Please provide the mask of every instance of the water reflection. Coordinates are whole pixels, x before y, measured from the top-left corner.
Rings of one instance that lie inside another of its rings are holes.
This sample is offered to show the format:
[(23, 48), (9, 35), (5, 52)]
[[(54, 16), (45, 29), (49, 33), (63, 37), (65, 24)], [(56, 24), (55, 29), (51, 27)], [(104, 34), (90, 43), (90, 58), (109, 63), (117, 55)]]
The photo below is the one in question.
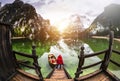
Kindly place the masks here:
[[(46, 77), (52, 69), (49, 65), (48, 60), (48, 54), (52, 54), (51, 53), (55, 55), (56, 57), (60, 54), (62, 55), (64, 63), (64, 67), (65, 67), (72, 77), (74, 77), (74, 73), (76, 72), (76, 69), (78, 65), (78, 55), (80, 52), (81, 51), (77, 51), (80, 49), (81, 45), (85, 45), (84, 46), (85, 48), (84, 53), (87, 54), (93, 53), (93, 50), (88, 46), (90, 45), (83, 43), (85, 44), (83, 44), (80, 42), (79, 44), (71, 43), (70, 44), (71, 40), (68, 44), (66, 41), (66, 40), (61, 39), (56, 45), (52, 46), (51, 45), (50, 52), (47, 52), (42, 55), (38, 60), (39, 64), (41, 67), (42, 73), (44, 77)], [(85, 63), (84, 64), (85, 66), (88, 65), (95, 63), (101, 60), (101, 58), (100, 60), (97, 56), (93, 56), (95, 57), (92, 57), (85, 59)], [(100, 68), (98, 67), (101, 65), (97, 65), (99, 66), (96, 66), (92, 68), (84, 70), (83, 75), (86, 74), (87, 74), (96, 70)], [(120, 71), (111, 71), (114, 73), (119, 77)], [(35, 71), (33, 70), (26, 70), (26, 71), (31, 73), (34, 74), (35, 74)]]
[[(66, 44), (63, 39), (59, 41), (58, 44), (57, 44), (53, 46), (51, 46), (50, 51), (49, 53), (45, 53), (38, 59), (39, 63), (39, 64), (42, 68), (42, 72), (45, 77), (52, 69), (49, 65), (48, 60), (48, 54), (52, 53), (53, 54), (57, 57), (60, 53), (61, 54), (63, 58), (64, 63), (64, 67), (71, 73), (73, 73), (71, 75), (73, 76), (76, 70), (78, 63), (78, 54), (79, 54), (77, 50), (74, 48), (77, 47), (79, 50), (80, 48), (74, 45), (72, 47)], [(86, 65), (96, 62), (100, 60), (98, 57), (93, 57), (86, 60), (88, 61), (85, 61), (85, 65)], [(93, 50), (88, 46), (90, 45), (84, 44), (85, 50), (85, 54), (92, 53), (93, 53)]]

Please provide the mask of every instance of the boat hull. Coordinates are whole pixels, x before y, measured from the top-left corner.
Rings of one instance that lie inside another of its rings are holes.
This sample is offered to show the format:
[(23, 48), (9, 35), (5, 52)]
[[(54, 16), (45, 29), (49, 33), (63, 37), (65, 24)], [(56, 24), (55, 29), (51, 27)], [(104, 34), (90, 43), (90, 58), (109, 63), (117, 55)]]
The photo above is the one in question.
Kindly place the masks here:
[(51, 68), (54, 68), (57, 64), (56, 58), (53, 54), (49, 54), (48, 57), (48, 61)]

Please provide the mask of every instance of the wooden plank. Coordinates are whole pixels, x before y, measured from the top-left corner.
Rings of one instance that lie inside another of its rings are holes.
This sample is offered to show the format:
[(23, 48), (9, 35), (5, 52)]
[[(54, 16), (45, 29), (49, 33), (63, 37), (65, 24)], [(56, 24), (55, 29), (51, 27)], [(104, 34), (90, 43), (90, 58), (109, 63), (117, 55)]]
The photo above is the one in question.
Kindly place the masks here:
[(55, 70), (56, 66), (54, 69), (53, 67), (53, 70), (48, 74), (46, 78), (48, 78), (46, 79), (50, 78)]
[(25, 76), (21, 74), (17, 74), (9, 81), (38, 81), (40, 80), (36, 80)]
[(18, 72), (17, 73), (14, 77), (9, 80), (10, 81), (39, 81), (39, 77), (36, 76), (31, 74), (19, 69), (17, 69)]
[(99, 62), (86, 66), (82, 67), (82, 69), (86, 69), (92, 67), (93, 67), (103, 62), (104, 61), (99, 61)]
[(68, 79), (63, 69), (58, 70), (60, 69), (55, 69), (55, 70), (50, 78), (53, 79)]
[(28, 54), (15, 51), (13, 51), (14, 54), (17, 55), (15, 54), (22, 56), (30, 58), (34, 58), (33, 55)]
[(94, 72), (86, 75), (84, 76), (80, 76), (82, 77), (77, 78), (75, 79), (79, 81), (80, 80), (84, 80), (94, 76), (102, 72), (102, 70), (98, 70)]
[(120, 67), (120, 63), (118, 63), (110, 59), (110, 63), (111, 62), (117, 66)]
[(98, 70), (90, 74), (82, 76), (76, 79), (76, 81), (112, 81), (112, 79), (103, 72), (100, 70)]
[(12, 47), (10, 37), (11, 37), (10, 34), (10, 25), (4, 24), (5, 23), (0, 23), (0, 81), (7, 81), (5, 80), (9, 79), (9, 76), (11, 79), (11, 75), (12, 77), (15, 72), (15, 61), (12, 59), (14, 59), (12, 51)]
[(120, 51), (114, 50), (111, 51), (114, 52), (116, 54), (120, 55)]
[(99, 55), (103, 54), (107, 51), (109, 50), (107, 49), (102, 51), (101, 51), (89, 54), (84, 55), (84, 58), (87, 58)]
[(44, 81), (75, 81), (72, 79), (66, 79), (62, 80), (52, 79), (44, 79)]
[(50, 78), (51, 79), (55, 79), (60, 80), (58, 79), (62, 80), (64, 79), (68, 79), (68, 78), (63, 68), (61, 69), (56, 69), (56, 67), (53, 73)]
[(66, 79), (62, 80), (52, 79), (44, 79), (44, 81), (75, 81), (72, 79)]
[(23, 75), (24, 76), (37, 80), (39, 80), (39, 77), (35, 75), (33, 75), (20, 69), (17, 69), (18, 73)]
[(114, 74), (107, 70), (106, 69), (105, 74), (111, 78), (112, 80), (113, 81), (120, 81), (120, 79), (114, 75)]
[(66, 75), (67, 75), (68, 79), (72, 79), (72, 78), (65, 68), (63, 67), (64, 70)]
[(35, 67), (33, 66), (28, 65), (24, 63), (18, 62), (18, 64), (19, 64), (26, 67), (33, 69), (35, 69)]
[(106, 76), (103, 72), (99, 74), (88, 79), (84, 80), (85, 81), (112, 81), (109, 76)]

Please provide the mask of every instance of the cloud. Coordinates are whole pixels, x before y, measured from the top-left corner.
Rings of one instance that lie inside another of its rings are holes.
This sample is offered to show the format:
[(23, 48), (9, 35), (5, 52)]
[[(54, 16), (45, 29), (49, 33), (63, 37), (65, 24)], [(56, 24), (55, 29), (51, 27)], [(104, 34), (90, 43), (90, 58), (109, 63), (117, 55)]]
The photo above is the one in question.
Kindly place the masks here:
[[(66, 18), (70, 16), (70, 15), (77, 14), (81, 15), (82, 16), (86, 16), (89, 20), (90, 18), (90, 22), (92, 22), (97, 16), (103, 12), (104, 8), (105, 7), (112, 3), (115, 3), (120, 4), (120, 0), (73, 0), (75, 1), (71, 0), (22, 0), (25, 2), (32, 4), (36, 9), (37, 13), (41, 14), (43, 17), (44, 18), (50, 19), (52, 23), (53, 22), (56, 22), (60, 20), (61, 18), (61, 20), (66, 17)], [(7, 3), (15, 1), (13, 0), (3, 0), (1, 1), (3, 4)]]
[[(53, 24), (56, 22), (58, 22), (63, 19), (69, 17), (69, 16), (74, 14), (78, 14), (82, 16), (84, 16), (88, 19), (90, 20), (89, 24), (100, 14), (104, 11), (104, 7), (108, 6), (109, 4), (114, 3), (120, 4), (120, 1), (118, 0), (73, 0), (75, 1), (71, 0), (43, 0), (41, 1), (44, 1), (44, 4), (40, 5), (39, 4), (35, 5), (34, 3), (34, 5), (36, 8), (37, 12), (41, 14), (43, 17), (44, 18), (50, 19)], [(39, 3), (41, 0), (39, 1), (35, 3)]]
[(0, 1), (2, 4), (2, 6), (7, 3), (11, 3), (15, 0), (0, 0)]

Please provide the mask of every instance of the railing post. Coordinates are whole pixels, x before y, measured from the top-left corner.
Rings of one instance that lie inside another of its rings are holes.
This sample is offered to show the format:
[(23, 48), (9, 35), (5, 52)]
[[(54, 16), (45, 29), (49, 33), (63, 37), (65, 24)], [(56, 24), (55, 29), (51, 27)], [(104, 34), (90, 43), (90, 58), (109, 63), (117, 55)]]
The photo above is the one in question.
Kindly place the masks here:
[(15, 55), (14, 51), (12, 51), (15, 64), (16, 69), (17, 68), (20, 68), (19, 63), (17, 63), (17, 59)]
[(82, 45), (80, 55), (78, 56), (79, 60), (78, 67), (75, 74), (75, 78), (78, 78), (79, 76), (82, 72), (82, 67), (84, 63), (84, 47)]
[(109, 46), (108, 50), (105, 54), (104, 59), (101, 65), (100, 69), (103, 69), (101, 70), (106, 71), (110, 60), (110, 58), (112, 54), (112, 48), (113, 44), (114, 32), (112, 31), (110, 31), (109, 40)]
[(32, 47), (32, 54), (34, 58), (33, 57), (34, 60), (33, 65), (35, 66), (35, 70), (38, 75), (40, 79), (40, 81), (43, 81), (43, 77), (40, 69), (41, 69), (41, 68), (38, 63), (38, 56), (36, 54), (36, 49), (35, 51), (36, 46), (34, 44)]

